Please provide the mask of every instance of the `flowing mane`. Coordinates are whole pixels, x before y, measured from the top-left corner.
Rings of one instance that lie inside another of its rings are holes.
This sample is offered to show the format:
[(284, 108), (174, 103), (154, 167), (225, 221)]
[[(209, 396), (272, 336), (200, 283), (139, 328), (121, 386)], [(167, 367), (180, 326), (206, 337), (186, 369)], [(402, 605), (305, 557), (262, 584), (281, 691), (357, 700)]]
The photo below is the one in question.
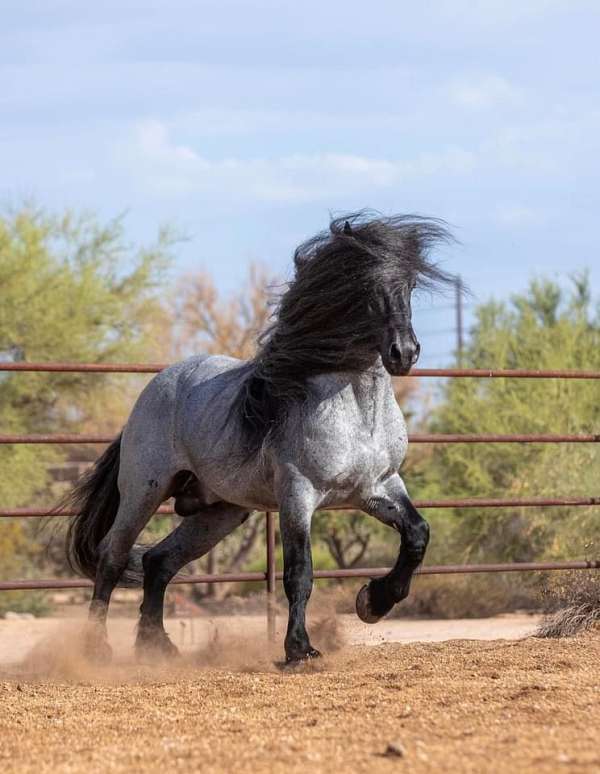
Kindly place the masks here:
[(358, 372), (369, 368), (373, 363), (377, 337), (381, 324), (370, 311), (379, 291), (385, 288), (388, 293), (401, 292), (406, 286), (433, 289), (450, 283), (454, 278), (429, 259), (429, 252), (436, 244), (451, 242), (452, 238), (443, 221), (413, 215), (381, 216), (366, 212), (357, 212), (332, 220), (328, 229), (300, 245), (294, 253), (295, 274), (277, 303), (271, 324), (259, 338), (259, 348), (255, 357), (244, 366), (245, 376), (234, 407), (240, 419), (249, 456), (259, 450), (267, 437), (277, 431), (289, 405), (306, 397), (308, 377), (335, 372)]

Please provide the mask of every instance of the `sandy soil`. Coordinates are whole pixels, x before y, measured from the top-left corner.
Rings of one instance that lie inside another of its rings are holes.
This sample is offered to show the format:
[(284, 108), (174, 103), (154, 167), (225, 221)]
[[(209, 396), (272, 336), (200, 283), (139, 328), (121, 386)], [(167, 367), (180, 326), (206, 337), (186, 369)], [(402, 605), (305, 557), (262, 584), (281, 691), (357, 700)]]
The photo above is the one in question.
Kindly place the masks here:
[[(558, 642), (534, 639), (367, 645), (340, 645), (340, 633), (325, 621), (316, 626), (315, 638), (330, 654), (320, 662), (296, 671), (282, 671), (273, 663), (281, 654), (270, 652), (265, 639), (247, 627), (236, 633), (217, 631), (208, 644), (193, 650), (176, 666), (137, 665), (118, 653), (114, 666), (94, 669), (81, 657), (79, 628), (65, 622), (48, 640), (39, 643), (22, 665), (0, 668), (0, 769), (4, 772), (166, 772), (170, 771), (237, 772), (368, 772), (513, 772), (600, 771), (600, 637), (596, 634)], [(390, 743), (400, 755), (386, 752)]]

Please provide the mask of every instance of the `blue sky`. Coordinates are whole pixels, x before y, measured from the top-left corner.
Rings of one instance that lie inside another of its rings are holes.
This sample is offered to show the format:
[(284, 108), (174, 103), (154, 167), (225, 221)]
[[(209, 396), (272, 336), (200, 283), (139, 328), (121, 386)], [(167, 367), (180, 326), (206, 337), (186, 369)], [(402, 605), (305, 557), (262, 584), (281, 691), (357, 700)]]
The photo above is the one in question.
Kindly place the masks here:
[[(171, 223), (191, 237), (178, 251), (177, 269), (209, 268), (221, 289), (233, 289), (244, 279), (247, 263), (260, 259), (285, 276), (295, 244), (326, 225), (329, 213), (371, 206), (383, 212), (418, 212), (448, 219), (461, 243), (443, 254), (446, 267), (461, 273), (472, 289), (476, 301), (522, 289), (536, 273), (565, 279), (570, 271), (589, 265), (596, 289), (600, 280), (597, 227), (600, 210), (600, 103), (598, 67), (600, 4), (595, 0), (432, 0), (419, 2), (324, 2), (125, 0), (91, 3), (72, 0), (3, 0), (0, 34), (0, 199), (7, 204), (29, 196), (47, 208), (92, 208), (106, 218), (127, 210), (131, 238), (149, 243), (161, 223)], [(426, 297), (415, 313), (426, 365), (446, 362), (453, 340), (450, 300)]]

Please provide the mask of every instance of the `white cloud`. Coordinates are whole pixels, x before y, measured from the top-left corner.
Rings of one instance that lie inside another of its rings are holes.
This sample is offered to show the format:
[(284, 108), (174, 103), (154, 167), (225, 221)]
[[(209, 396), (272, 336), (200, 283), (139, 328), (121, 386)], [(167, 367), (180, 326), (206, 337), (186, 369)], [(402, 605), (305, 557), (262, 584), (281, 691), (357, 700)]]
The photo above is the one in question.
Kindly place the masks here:
[(449, 95), (452, 102), (457, 105), (472, 109), (485, 109), (505, 105), (513, 106), (522, 102), (522, 92), (504, 78), (497, 75), (487, 75), (452, 81), (449, 87)]
[(302, 153), (266, 158), (245, 158), (231, 157), (214, 160), (203, 156), (190, 147), (174, 142), (165, 123), (153, 120), (136, 124), (131, 139), (115, 147), (116, 159), (141, 186), (163, 196), (184, 195), (194, 192), (234, 198), (251, 196), (260, 200), (294, 202), (312, 201), (368, 189), (388, 188), (421, 178), (441, 174), (460, 175), (472, 169), (475, 162), (474, 154), (459, 148), (447, 148), (437, 152), (421, 152), (411, 159), (391, 160), (348, 154), (326, 152), (311, 154)]

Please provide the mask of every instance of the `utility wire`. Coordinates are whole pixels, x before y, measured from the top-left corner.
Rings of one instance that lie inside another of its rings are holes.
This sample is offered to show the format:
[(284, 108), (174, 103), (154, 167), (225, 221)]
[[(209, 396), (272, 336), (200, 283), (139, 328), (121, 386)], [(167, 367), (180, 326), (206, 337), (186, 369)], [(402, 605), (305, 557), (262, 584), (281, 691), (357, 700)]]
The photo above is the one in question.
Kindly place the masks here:
[(451, 335), (456, 335), (456, 328), (448, 328), (444, 329), (431, 330), (427, 331), (416, 330), (417, 336), (429, 336), (446, 334)]
[[(452, 311), (456, 311), (456, 305), (454, 302), (453, 304), (425, 307), (419, 307), (415, 304), (412, 311), (416, 314), (419, 314), (423, 312)], [(474, 305), (471, 303), (466, 303), (462, 302), (462, 308), (465, 309), (472, 308)]]

